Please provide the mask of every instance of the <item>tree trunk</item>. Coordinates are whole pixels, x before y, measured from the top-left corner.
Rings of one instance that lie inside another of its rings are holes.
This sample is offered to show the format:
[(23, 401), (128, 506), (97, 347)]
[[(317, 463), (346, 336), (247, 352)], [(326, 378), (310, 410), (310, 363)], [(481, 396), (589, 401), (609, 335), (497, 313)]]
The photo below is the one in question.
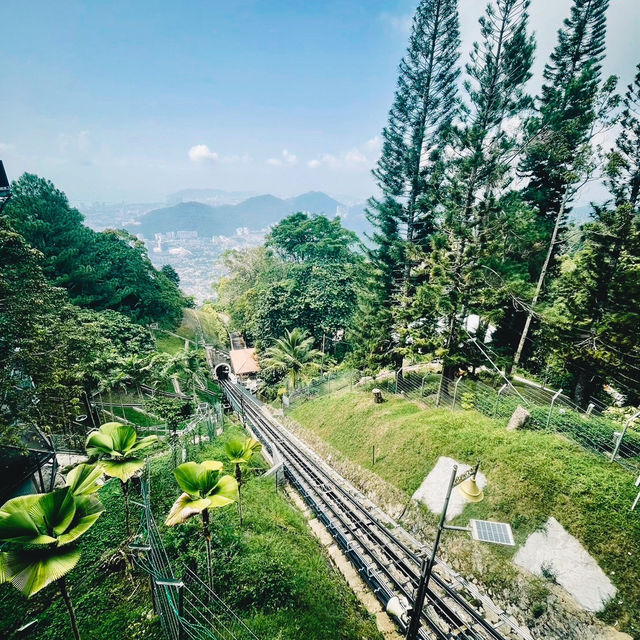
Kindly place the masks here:
[(569, 191), (568, 186), (566, 186), (558, 213), (556, 217), (554, 228), (545, 260), (540, 273), (536, 288), (517, 349), (513, 361), (510, 372), (512, 377), (520, 361), (522, 354), (528, 335), (533, 317), (535, 307), (538, 301), (551, 260), (553, 256), (555, 246), (560, 227), (564, 214)]
[(78, 628), (74, 610), (67, 590), (65, 577), (63, 576), (59, 581), (61, 594), (66, 605), (71, 625), (75, 640), (81, 640)]
[(209, 590), (213, 591), (213, 582), (212, 559), (211, 545), (210, 520), (209, 511), (205, 508), (202, 512), (203, 530), (206, 546), (208, 581)]
[(242, 478), (242, 472), (239, 464), (236, 464), (235, 471), (235, 475), (238, 486), (238, 507), (240, 519), (240, 525), (243, 526), (243, 519), (242, 500), (241, 496)]
[(131, 536), (130, 535), (130, 525), (129, 502), (128, 496), (129, 488), (128, 482), (121, 481), (122, 491), (124, 499), (125, 509), (126, 529), (127, 537)]

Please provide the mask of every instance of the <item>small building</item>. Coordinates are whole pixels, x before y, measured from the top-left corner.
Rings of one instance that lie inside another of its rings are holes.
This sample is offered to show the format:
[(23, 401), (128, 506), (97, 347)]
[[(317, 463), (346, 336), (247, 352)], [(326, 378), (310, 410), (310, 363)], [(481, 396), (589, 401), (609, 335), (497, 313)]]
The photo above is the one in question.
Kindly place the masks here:
[(241, 379), (245, 379), (256, 375), (260, 369), (257, 361), (255, 357), (255, 348), (246, 348), (242, 349), (232, 349), (230, 352), (231, 365), (236, 376)]

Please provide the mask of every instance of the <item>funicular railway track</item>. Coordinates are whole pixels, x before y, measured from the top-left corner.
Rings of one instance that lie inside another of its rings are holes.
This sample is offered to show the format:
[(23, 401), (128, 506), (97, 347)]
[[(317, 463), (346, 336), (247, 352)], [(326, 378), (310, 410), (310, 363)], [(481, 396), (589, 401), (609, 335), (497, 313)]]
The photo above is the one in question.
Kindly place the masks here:
[[(424, 549), (406, 533), (404, 541), (389, 528), (391, 521), (385, 522), (374, 514), (372, 506), (366, 506), (366, 499), (351, 487), (302, 443), (263, 411), (259, 403), (240, 385), (227, 379), (220, 380), (225, 394), (235, 411), (242, 415), (270, 452), (276, 447), (284, 460), (284, 467), (286, 475), (331, 534), (337, 543), (384, 606), (394, 596), (404, 597), (411, 604), (419, 578)], [(434, 572), (422, 613), (422, 625), (418, 637), (425, 639), (506, 640), (510, 638), (532, 640), (530, 634), (520, 628), (473, 587), (464, 581), (445, 565), (438, 562), (441, 572)], [(477, 608), (457, 591), (467, 589), (473, 598), (481, 601), (486, 610), (490, 610), (495, 624), (489, 623)], [(398, 624), (405, 632), (406, 621), (399, 620)]]

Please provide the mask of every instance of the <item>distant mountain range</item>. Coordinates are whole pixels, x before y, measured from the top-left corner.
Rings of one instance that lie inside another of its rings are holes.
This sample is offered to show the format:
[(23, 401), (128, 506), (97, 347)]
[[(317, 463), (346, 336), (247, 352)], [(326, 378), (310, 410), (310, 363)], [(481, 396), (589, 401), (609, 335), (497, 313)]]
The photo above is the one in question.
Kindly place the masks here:
[[(332, 218), (337, 215), (343, 217), (345, 226), (361, 234), (369, 228), (364, 213), (364, 205), (348, 207), (322, 192), (309, 192), (292, 198), (283, 199), (270, 195), (261, 195), (248, 198), (236, 204), (213, 205), (200, 201), (188, 201), (150, 211), (127, 226), (129, 230), (148, 239), (152, 239), (156, 233), (165, 233), (173, 231), (197, 231), (199, 236), (212, 236), (216, 235), (233, 236), (238, 228), (246, 227), (253, 231), (263, 230), (292, 213), (299, 211), (322, 214)], [(221, 196), (213, 190), (202, 190), (196, 195), (192, 189), (173, 195), (172, 199), (178, 200), (185, 195), (195, 195), (198, 200), (202, 197), (208, 199)]]

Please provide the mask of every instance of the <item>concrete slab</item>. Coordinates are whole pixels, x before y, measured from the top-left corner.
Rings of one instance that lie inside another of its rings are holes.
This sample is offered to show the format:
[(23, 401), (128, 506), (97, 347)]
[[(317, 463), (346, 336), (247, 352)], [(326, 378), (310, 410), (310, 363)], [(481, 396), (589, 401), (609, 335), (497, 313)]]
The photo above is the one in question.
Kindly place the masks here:
[(607, 601), (616, 595), (616, 588), (594, 559), (587, 552), (577, 539), (567, 533), (559, 522), (553, 516), (547, 522), (543, 530), (535, 532), (529, 536), (524, 546), (519, 550), (514, 559), (516, 564), (539, 576), (545, 577), (551, 575), (577, 602), (584, 609), (595, 612), (602, 611)]
[[(458, 476), (471, 468), (470, 466), (447, 457), (440, 457), (433, 468), (413, 495), (413, 499), (423, 503), (435, 514), (440, 514), (443, 509), (447, 490), (453, 466), (458, 464)], [(451, 520), (462, 513), (467, 502), (459, 492), (454, 489), (451, 496), (447, 512), (447, 520)], [(486, 476), (478, 471), (476, 482), (480, 488), (484, 488), (487, 483)]]

